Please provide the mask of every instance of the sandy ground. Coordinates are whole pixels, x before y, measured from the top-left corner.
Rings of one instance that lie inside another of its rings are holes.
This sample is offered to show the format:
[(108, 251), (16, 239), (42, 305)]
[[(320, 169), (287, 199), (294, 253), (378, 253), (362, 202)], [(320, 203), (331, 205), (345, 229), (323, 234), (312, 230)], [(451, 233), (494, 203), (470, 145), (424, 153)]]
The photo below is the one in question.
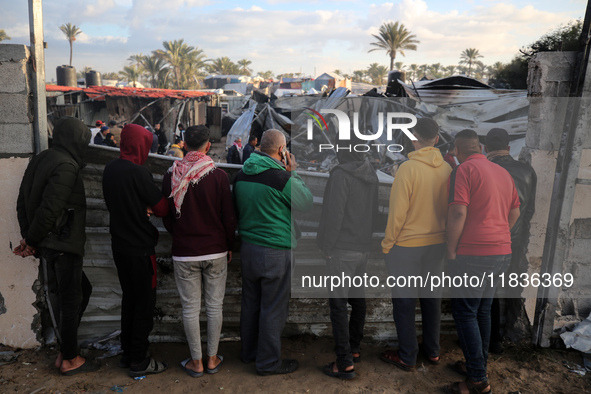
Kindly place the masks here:
[[(305, 336), (285, 339), (283, 345), (284, 356), (299, 359), (300, 367), (294, 374), (265, 377), (257, 376), (253, 364), (243, 364), (238, 358), (240, 346), (239, 342), (225, 342), (220, 344), (220, 354), (225, 356), (224, 366), (218, 374), (192, 379), (179, 368), (179, 362), (189, 356), (185, 344), (151, 344), (151, 351), (155, 358), (170, 362), (169, 369), (160, 375), (150, 375), (139, 382), (127, 376), (126, 370), (118, 368), (118, 357), (104, 360), (102, 368), (98, 372), (67, 377), (60, 376), (53, 364), (57, 351), (49, 348), (21, 351), (16, 362), (0, 367), (0, 393), (20, 392), (27, 393), (112, 393), (117, 391), (126, 393), (295, 393), (416, 393), (439, 392), (442, 386), (463, 378), (445, 365), (462, 358), (454, 336), (444, 336), (442, 343), (442, 364), (434, 367), (419, 358), (417, 372), (405, 372), (379, 360), (379, 355), (386, 347), (374, 344), (365, 344), (362, 349), (362, 362), (356, 365), (358, 377), (350, 381), (343, 381), (325, 376), (321, 371), (321, 367), (334, 359), (331, 338), (313, 338)], [(567, 362), (583, 363), (578, 352), (541, 349), (535, 350), (527, 345), (519, 346), (509, 345), (504, 354), (499, 356), (492, 356), (489, 365), (489, 373), (494, 393), (591, 393), (591, 376), (582, 377), (569, 371), (562, 363)], [(93, 351), (92, 356), (99, 356), (101, 351)]]

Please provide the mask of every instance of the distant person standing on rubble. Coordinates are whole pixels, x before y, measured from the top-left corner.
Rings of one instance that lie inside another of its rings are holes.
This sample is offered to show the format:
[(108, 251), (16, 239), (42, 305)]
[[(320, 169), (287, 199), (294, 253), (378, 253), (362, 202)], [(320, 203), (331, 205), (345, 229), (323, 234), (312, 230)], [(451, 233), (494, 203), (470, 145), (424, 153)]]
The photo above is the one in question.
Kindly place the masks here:
[(116, 121), (114, 120), (110, 120), (109, 123), (110, 132), (112, 133), (116, 142), (119, 143), (121, 134), (122, 127), (120, 127), (118, 126)]
[(227, 163), (236, 164), (242, 164), (242, 139), (239, 137), (234, 140), (234, 141), (232, 145), (228, 150), (227, 156), (226, 161), (227, 159)]
[(157, 134), (158, 140), (158, 148), (157, 153), (162, 155), (166, 153), (166, 149), (168, 144), (168, 140), (164, 131), (159, 123), (158, 123), (154, 126), (155, 132), (156, 136)]
[(246, 162), (246, 161), (255, 150), (256, 144), (257, 146), (258, 141), (257, 137), (253, 135), (249, 136), (248, 144), (244, 147), (242, 157), (242, 163)]

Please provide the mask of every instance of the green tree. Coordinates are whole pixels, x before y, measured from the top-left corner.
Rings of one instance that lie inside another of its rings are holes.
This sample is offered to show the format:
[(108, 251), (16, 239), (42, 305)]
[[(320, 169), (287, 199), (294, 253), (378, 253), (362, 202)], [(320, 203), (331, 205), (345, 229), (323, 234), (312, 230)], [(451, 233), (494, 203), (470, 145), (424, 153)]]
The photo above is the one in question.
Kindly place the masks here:
[(364, 82), (366, 74), (366, 70), (354, 70), (353, 73), (352, 81), (355, 82)]
[(274, 74), (271, 70), (266, 70), (268, 71), (260, 72), (259, 71), (258, 76), (266, 80), (269, 80), (273, 78)]
[(445, 67), (445, 71), (447, 76), (452, 76), (456, 73), (457, 67), (456, 65), (450, 65)]
[(368, 68), (367, 73), (369, 77), (374, 85), (383, 85), (384, 79), (387, 75), (389, 71), (387, 67), (382, 65), (378, 65), (378, 63), (372, 63)]
[(89, 66), (85, 66), (81, 71), (77, 72), (77, 78), (80, 79), (85, 79), (86, 75), (86, 73), (91, 71), (93, 69)]
[(171, 70), (174, 77), (175, 88), (180, 89), (183, 87), (183, 81), (188, 81), (191, 76), (183, 76), (183, 72), (187, 69), (188, 65), (192, 63), (198, 63), (198, 66), (192, 65), (189, 67), (192, 69), (202, 66), (205, 62), (205, 56), (202, 50), (196, 48), (185, 43), (183, 38), (179, 40), (169, 41), (164, 41), (163, 44), (164, 49), (160, 49), (153, 51), (153, 54), (162, 59), (167, 63)]
[(140, 76), (140, 71), (137, 66), (133, 65), (129, 66), (124, 66), (123, 70), (119, 72), (119, 74), (122, 78), (123, 79), (127, 81), (129, 86), (137, 87), (137, 82)]
[(338, 75), (341, 76), (342, 76), (342, 71), (339, 69), (335, 69), (333, 72), (333, 73)]
[(409, 68), (411, 75), (411, 79), (416, 79), (419, 71), (419, 66), (416, 64), (411, 64), (409, 67)]
[(441, 76), (442, 65), (439, 63), (435, 63), (430, 66), (430, 70), (432, 73), (434, 78), (440, 78)]
[(579, 37), (581, 36), (582, 28), (582, 21), (580, 20), (574, 20), (565, 25), (561, 25), (542, 36), (541, 38), (526, 47), (521, 49), (520, 52), (524, 57), (528, 59), (538, 52), (561, 51), (576, 51), (580, 50), (580, 46)]
[(399, 71), (403, 71), (405, 67), (403, 63), (404, 62), (395, 62), (394, 64), (394, 68)]
[(212, 73), (220, 75), (231, 75), (240, 73), (240, 66), (231, 61), (229, 57), (222, 57), (213, 60), (208, 66), (208, 70)]
[(143, 69), (147, 73), (150, 84), (152, 88), (162, 88), (165, 86), (160, 86), (163, 78), (163, 74), (168, 75), (170, 69), (166, 66), (166, 62), (161, 58), (155, 55), (150, 56), (143, 56), (140, 64)]
[(468, 65), (468, 69), (467, 76), (470, 77), (471, 75), (472, 66), (476, 63), (480, 61), (477, 60), (484, 57), (479, 53), (479, 50), (475, 48), (467, 48), (461, 53), (460, 60), (460, 64), (466, 64)]
[(240, 68), (240, 74), (250, 76), (252, 72), (252, 69), (248, 67), (252, 64), (252, 61), (251, 61), (247, 59), (242, 59), (237, 62), (237, 63)]
[(70, 48), (70, 60), (69, 64), (71, 67), (72, 63), (73, 47), (73, 42), (76, 41), (76, 36), (82, 33), (82, 32), (76, 25), (72, 25), (73, 24), (69, 23), (69, 22), (60, 26), (60, 29), (64, 34), (69, 42)]
[(405, 56), (405, 50), (417, 50), (417, 44), (421, 43), (416, 38), (416, 36), (406, 29), (404, 25), (398, 22), (390, 22), (382, 24), (379, 30), (379, 35), (372, 35), (377, 41), (369, 44), (376, 47), (367, 51), (370, 52), (377, 50), (385, 50), (390, 59), (390, 71), (393, 71), (394, 61), (398, 52), (403, 56)]
[(108, 72), (102, 74), (102, 79), (105, 80), (114, 80), (118, 81), (119, 79), (119, 74), (115, 72)]
[(6, 33), (4, 29), (0, 29), (0, 42), (1, 42), (5, 40), (11, 40), (11, 36), (10, 38)]

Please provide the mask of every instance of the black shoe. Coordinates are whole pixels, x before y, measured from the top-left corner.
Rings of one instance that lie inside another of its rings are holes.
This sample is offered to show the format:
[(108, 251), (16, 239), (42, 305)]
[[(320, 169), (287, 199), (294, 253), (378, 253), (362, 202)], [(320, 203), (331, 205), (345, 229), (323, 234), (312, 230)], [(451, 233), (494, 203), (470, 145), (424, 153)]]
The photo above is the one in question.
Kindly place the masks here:
[(281, 374), (287, 374), (296, 371), (299, 365), (298, 361), (293, 359), (284, 359), (281, 364), (278, 368), (272, 371), (257, 371), (258, 375), (265, 376)]

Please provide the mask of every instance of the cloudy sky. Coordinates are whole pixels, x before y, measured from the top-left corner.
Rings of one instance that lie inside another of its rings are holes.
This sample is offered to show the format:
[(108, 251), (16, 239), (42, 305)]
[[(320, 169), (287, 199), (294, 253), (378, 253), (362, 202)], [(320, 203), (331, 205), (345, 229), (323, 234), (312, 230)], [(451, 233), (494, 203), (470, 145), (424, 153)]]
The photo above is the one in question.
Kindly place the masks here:
[[(402, 0), (384, 3), (355, 0), (333, 1), (299, 0), (264, 0), (257, 2), (206, 0), (43, 0), (43, 10), (45, 41), (49, 44), (46, 53), (46, 72), (48, 81), (54, 79), (56, 66), (69, 63), (69, 45), (58, 26), (69, 21), (84, 32), (74, 44), (73, 65), (79, 70), (87, 66), (104, 73), (121, 70), (130, 54), (149, 54), (152, 50), (161, 48), (163, 41), (183, 38), (191, 45), (203, 49), (208, 58), (227, 56), (236, 61), (243, 58), (251, 60), (254, 71), (271, 70), (276, 73), (301, 72), (312, 75), (336, 69), (349, 73), (357, 69), (365, 69), (372, 62), (389, 65), (385, 52), (367, 53), (381, 23), (399, 20), (421, 40), (417, 51), (407, 51), (406, 57), (398, 56), (396, 60), (406, 64), (441, 63), (445, 65), (458, 64), (461, 51), (471, 47), (478, 48), (485, 64), (510, 60), (518, 50), (559, 25), (584, 16), (586, 2), (582, 0), (501, 1), (493, 0)], [(4, 43), (29, 44), (29, 33), (27, 1), (0, 0), (0, 26), (13, 40)]]

